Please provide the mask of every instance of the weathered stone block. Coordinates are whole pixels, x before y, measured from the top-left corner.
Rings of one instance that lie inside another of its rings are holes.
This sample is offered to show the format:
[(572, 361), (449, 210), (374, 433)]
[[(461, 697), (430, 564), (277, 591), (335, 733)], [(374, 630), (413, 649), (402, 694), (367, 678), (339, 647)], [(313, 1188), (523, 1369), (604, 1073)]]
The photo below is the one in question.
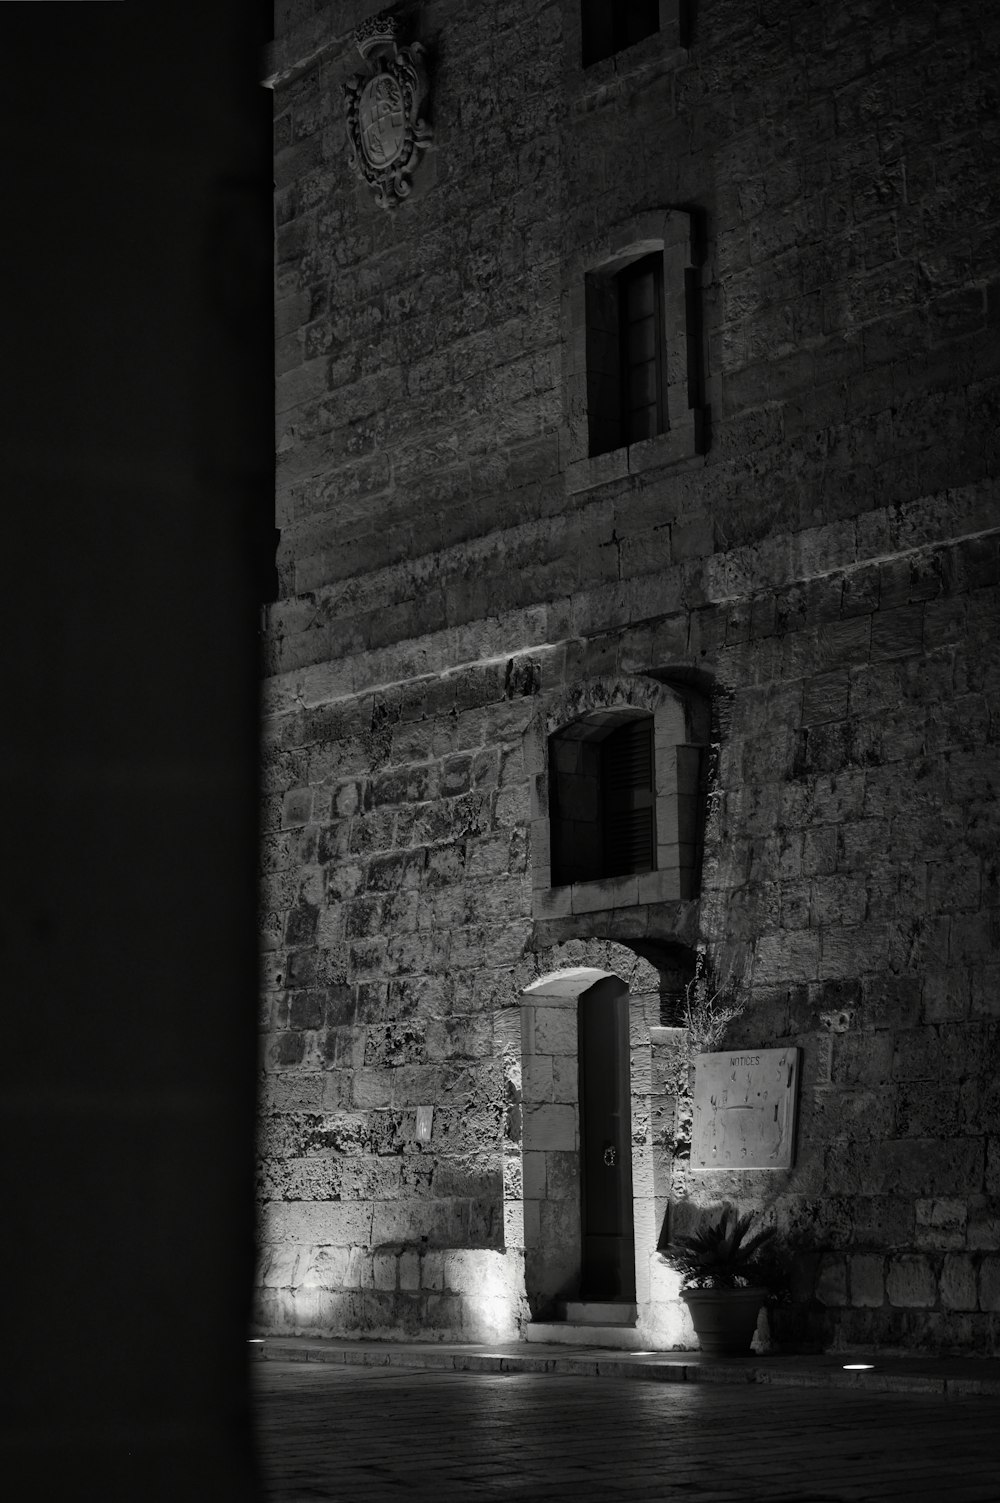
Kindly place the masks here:
[(860, 923), (851, 927), (827, 927), (822, 930), (821, 951), (817, 973), (820, 978), (839, 978), (876, 971), (884, 964), (888, 948), (888, 932), (886, 926), (869, 923)]
[(376, 1252), (372, 1259), (372, 1272), (373, 1288), (387, 1290), (394, 1290), (397, 1284), (398, 1270), (398, 1259), (396, 1254), (392, 1252)]
[(979, 1306), (983, 1311), (1000, 1312), (1000, 1254), (988, 1253), (983, 1257), (979, 1272)]
[(856, 1254), (849, 1259), (850, 1299), (851, 1305), (857, 1307), (881, 1307), (885, 1298), (885, 1259), (881, 1255), (863, 1254)]
[(845, 1032), (836, 1034), (832, 1041), (831, 1078), (834, 1084), (844, 1086), (872, 1086), (891, 1080), (894, 1045), (890, 1033), (863, 1033)]
[(971, 1311), (977, 1309), (977, 1278), (974, 1260), (967, 1254), (950, 1253), (944, 1258), (940, 1278), (940, 1297), (942, 1306), (951, 1310)]
[(273, 1242), (313, 1245), (332, 1245), (345, 1247), (371, 1245), (372, 1205), (335, 1203), (290, 1202), (284, 1204), (267, 1206), (263, 1214), (265, 1239)]
[(552, 1100), (559, 1103), (576, 1104), (579, 1096), (579, 1081), (577, 1057), (575, 1053), (571, 1056), (555, 1056), (552, 1060)]
[(908, 653), (919, 652), (923, 644), (923, 606), (918, 604), (902, 606), (895, 609), (878, 611), (872, 618), (871, 635), (871, 660), (896, 657)]
[(970, 1015), (974, 1018), (1000, 1018), (1000, 963), (977, 965), (971, 971), (971, 990)]
[(907, 1308), (931, 1308), (937, 1301), (937, 1283), (932, 1266), (926, 1258), (916, 1254), (897, 1254), (889, 1260), (886, 1290), (889, 1301), (892, 1305)]
[(534, 1046), (536, 1054), (551, 1056), (577, 1056), (577, 1027), (576, 1008), (544, 1006), (538, 1004), (535, 1011), (534, 1034)]
[(925, 1080), (900, 1083), (895, 1090), (895, 1136), (900, 1137), (925, 1138), (936, 1136), (951, 1137), (962, 1131), (962, 1094), (956, 1082), (942, 1083)]
[(938, 1025), (904, 1031), (897, 1034), (893, 1064), (893, 1078), (906, 1081), (926, 1080), (937, 1081), (943, 1076), (955, 1079), (964, 1074), (981, 1046), (981, 1036), (969, 1028), (956, 1025)]
[(550, 1055), (535, 1054), (525, 1058), (522, 1067), (522, 1089), (524, 1102), (543, 1103), (553, 1099), (553, 1061)]
[(380, 1068), (371, 1069), (366, 1068), (354, 1070), (352, 1089), (352, 1103), (356, 1108), (377, 1107), (388, 1107), (393, 1101), (393, 1078)]
[(983, 1250), (988, 1251), (1000, 1248), (1000, 1198), (995, 1195), (970, 1197), (968, 1204), (968, 1216), (966, 1228), (966, 1244), (970, 1250)]
[(827, 1254), (822, 1258), (815, 1290), (815, 1298), (827, 1306), (839, 1307), (848, 1304), (847, 1281), (847, 1263), (845, 1258), (838, 1254)]
[(874, 1089), (837, 1089), (830, 1086), (819, 1086), (802, 1095), (798, 1130), (800, 1143), (821, 1143), (839, 1138), (854, 1139), (880, 1139), (889, 1135), (893, 1124), (892, 1102), (885, 1093)]
[(572, 1151), (577, 1148), (576, 1113), (572, 1107), (564, 1105), (549, 1104), (537, 1106), (526, 1105), (524, 1111), (524, 1139), (526, 1147), (535, 1150), (559, 1150)]
[(420, 1256), (416, 1249), (407, 1249), (400, 1254), (398, 1267), (399, 1287), (402, 1292), (414, 1292), (420, 1289), (421, 1282)]
[(827, 1151), (826, 1174), (827, 1188), (834, 1194), (944, 1196), (950, 1193), (974, 1193), (981, 1187), (984, 1145), (981, 1139), (959, 1138), (948, 1141), (915, 1138), (908, 1140), (894, 1139), (878, 1143), (833, 1143)]
[(852, 1215), (856, 1244), (862, 1247), (877, 1247), (889, 1250), (912, 1246), (915, 1215), (912, 1200), (899, 1197), (856, 1195), (851, 1196)]
[(915, 1206), (915, 1219), (917, 1247), (939, 1249), (964, 1247), (965, 1241), (968, 1207), (965, 1201), (946, 1199), (925, 1200), (917, 1199)]
[(820, 934), (806, 931), (793, 932), (774, 935), (762, 935), (756, 947), (755, 979), (762, 984), (816, 980), (819, 974), (820, 954)]
[(555, 1150), (551, 1150), (545, 1154), (546, 1164), (546, 1196), (553, 1200), (578, 1199), (580, 1192), (580, 1181), (581, 1175), (579, 1159), (577, 1153)]

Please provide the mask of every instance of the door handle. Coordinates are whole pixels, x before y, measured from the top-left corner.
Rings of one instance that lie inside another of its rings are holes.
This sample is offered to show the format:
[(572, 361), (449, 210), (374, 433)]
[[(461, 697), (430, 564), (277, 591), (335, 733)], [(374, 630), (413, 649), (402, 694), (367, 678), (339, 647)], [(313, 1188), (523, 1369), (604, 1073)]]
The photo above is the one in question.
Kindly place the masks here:
[(603, 1158), (604, 1164), (608, 1167), (615, 1167), (617, 1160), (617, 1151), (616, 1147), (613, 1143), (609, 1142), (604, 1146)]

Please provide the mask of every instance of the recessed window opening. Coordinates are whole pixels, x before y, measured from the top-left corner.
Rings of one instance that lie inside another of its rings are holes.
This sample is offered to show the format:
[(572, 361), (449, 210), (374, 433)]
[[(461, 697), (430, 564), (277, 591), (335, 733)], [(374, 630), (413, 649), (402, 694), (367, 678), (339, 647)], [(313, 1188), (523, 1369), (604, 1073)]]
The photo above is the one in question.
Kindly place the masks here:
[(587, 67), (659, 31), (659, 0), (581, 0), (582, 50), (582, 64)]
[(665, 363), (662, 253), (653, 253), (633, 261), (615, 275), (594, 273), (587, 276), (587, 378), (589, 451), (592, 456), (657, 436), (666, 431)]
[(656, 856), (654, 723), (652, 714), (631, 715), (626, 720), (620, 712), (603, 712), (565, 727), (550, 738), (550, 772), (549, 783), (552, 885), (557, 886), (655, 870)]

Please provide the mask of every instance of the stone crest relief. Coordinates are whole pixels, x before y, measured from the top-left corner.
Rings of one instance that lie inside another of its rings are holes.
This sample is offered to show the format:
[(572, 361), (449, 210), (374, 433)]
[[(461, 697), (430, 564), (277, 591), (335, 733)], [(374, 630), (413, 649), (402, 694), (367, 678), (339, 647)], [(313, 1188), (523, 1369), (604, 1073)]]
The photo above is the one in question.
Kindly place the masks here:
[(370, 71), (353, 76), (344, 87), (349, 166), (373, 191), (376, 203), (383, 208), (394, 208), (411, 193), (411, 177), (421, 152), (431, 146), (433, 131), (421, 116), (427, 93), (427, 80), (423, 64), (424, 48), (418, 41), (402, 48), (398, 46), (396, 19), (382, 14), (366, 21), (353, 33), (356, 44)]

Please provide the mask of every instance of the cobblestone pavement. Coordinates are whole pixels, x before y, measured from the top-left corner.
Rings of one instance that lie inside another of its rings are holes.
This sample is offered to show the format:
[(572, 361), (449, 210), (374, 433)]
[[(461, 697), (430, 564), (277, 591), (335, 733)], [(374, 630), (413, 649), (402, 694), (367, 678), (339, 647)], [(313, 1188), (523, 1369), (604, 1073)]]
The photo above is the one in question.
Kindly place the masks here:
[(647, 1383), (529, 1373), (454, 1373), (270, 1361), (253, 1364), (264, 1497), (270, 1503), (400, 1503), (478, 1503), (482, 1500), (575, 1500), (694, 1500), (698, 1503), (862, 1503), (892, 1499), (904, 1503), (1000, 1503), (1000, 1408), (995, 1398), (942, 1398), (920, 1394), (862, 1394), (828, 1390)]

